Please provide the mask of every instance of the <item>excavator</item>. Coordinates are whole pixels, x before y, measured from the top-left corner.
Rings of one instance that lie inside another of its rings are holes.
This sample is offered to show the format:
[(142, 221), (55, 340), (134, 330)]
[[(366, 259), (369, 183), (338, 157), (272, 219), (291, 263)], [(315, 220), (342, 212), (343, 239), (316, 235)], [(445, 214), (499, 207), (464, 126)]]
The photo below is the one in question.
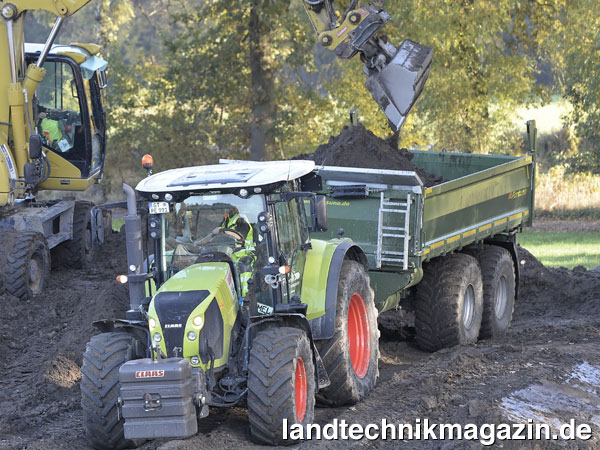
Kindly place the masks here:
[[(71, 267), (86, 267), (92, 265), (97, 246), (92, 243), (102, 241), (103, 217), (101, 211), (93, 218), (91, 203), (71, 199), (40, 201), (35, 196), (40, 190), (84, 191), (102, 178), (106, 145), (105, 122), (101, 91), (106, 85), (105, 71), (107, 63), (98, 56), (100, 46), (92, 44), (53, 45), (64, 21), (87, 4), (91, 0), (0, 0), (0, 154), (0, 266), (5, 293), (23, 299), (34, 298), (43, 291), (49, 275), (51, 249), (53, 263)], [(34, 45), (24, 44), (24, 26), (26, 13), (32, 10), (45, 10), (57, 17), (45, 44)], [(92, 237), (92, 228), (101, 235)]]
[(398, 48), (388, 42), (387, 37), (380, 34), (381, 29), (391, 20), (390, 14), (383, 9), (384, 0), (371, 0), (368, 5), (361, 5), (360, 0), (351, 0), (349, 5), (342, 13), (336, 9), (333, 0), (303, 0), (303, 4), (318, 37), (318, 41), (321, 46), (334, 52), (337, 57), (348, 60), (359, 54), (364, 66), (364, 71), (367, 76), (366, 87), (387, 117), (389, 127), (395, 132), (399, 131), (413, 106), (421, 93), (430, 71), (433, 53), (432, 48), (407, 39)]
[[(102, 179), (106, 146), (106, 124), (101, 91), (106, 85), (106, 63), (98, 55), (100, 47), (94, 44), (53, 45), (64, 21), (85, 6), (91, 0), (0, 0), (0, 167), (0, 266), (5, 292), (22, 299), (35, 297), (43, 291), (49, 274), (51, 249), (53, 264), (79, 268), (91, 266), (99, 244), (103, 242), (105, 223), (103, 210), (89, 203), (71, 199), (39, 201), (35, 194), (45, 190), (82, 192)], [(363, 6), (359, 0), (352, 0), (343, 12), (337, 9), (332, 0), (303, 0), (303, 5), (317, 34), (319, 44), (346, 60), (359, 54), (367, 77), (366, 86), (387, 117), (391, 130), (398, 131), (421, 92), (430, 70), (433, 49), (408, 40), (396, 48), (379, 32), (392, 18), (383, 8), (383, 1), (372, 1)], [(56, 16), (55, 23), (44, 45), (28, 45), (24, 43), (25, 16), (29, 10), (45, 10)]]

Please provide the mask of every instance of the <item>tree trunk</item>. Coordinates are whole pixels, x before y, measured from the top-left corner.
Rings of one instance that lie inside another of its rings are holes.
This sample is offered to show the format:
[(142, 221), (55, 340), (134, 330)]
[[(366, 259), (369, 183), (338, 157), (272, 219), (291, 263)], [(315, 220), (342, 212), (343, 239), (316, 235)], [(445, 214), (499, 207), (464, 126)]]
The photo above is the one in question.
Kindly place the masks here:
[(252, 0), (250, 13), (249, 36), (249, 54), (251, 74), (252, 94), (252, 108), (250, 158), (254, 160), (264, 160), (267, 155), (267, 147), (273, 140), (268, 131), (272, 123), (272, 114), (274, 110), (271, 94), (273, 86), (273, 75), (265, 59), (265, 54), (263, 44), (264, 38), (268, 33), (260, 17), (262, 0)]

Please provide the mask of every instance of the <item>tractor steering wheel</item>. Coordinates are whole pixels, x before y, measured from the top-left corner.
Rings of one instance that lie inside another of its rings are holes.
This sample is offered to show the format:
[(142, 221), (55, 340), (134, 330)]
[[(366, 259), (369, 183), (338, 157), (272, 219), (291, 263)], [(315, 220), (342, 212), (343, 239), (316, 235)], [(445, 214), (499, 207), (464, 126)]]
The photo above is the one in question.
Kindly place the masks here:
[(220, 228), (220, 233), (227, 235), (236, 239), (236, 241), (239, 241), (243, 243), (245, 241), (245, 237), (239, 232), (233, 229), (229, 228)]

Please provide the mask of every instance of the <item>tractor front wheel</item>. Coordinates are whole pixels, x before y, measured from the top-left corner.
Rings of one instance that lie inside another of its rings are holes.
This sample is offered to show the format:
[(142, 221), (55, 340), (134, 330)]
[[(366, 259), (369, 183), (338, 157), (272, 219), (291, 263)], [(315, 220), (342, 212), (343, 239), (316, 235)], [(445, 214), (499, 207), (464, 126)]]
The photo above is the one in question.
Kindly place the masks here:
[(315, 372), (310, 342), (305, 332), (299, 329), (290, 327), (271, 327), (258, 332), (252, 341), (248, 369), (248, 407), (251, 436), (259, 443), (271, 445), (291, 445), (296, 441), (283, 439), (283, 419), (287, 419), (288, 427), (294, 424), (305, 426), (313, 422), (315, 401)]
[(327, 340), (317, 341), (317, 346), (330, 379), (330, 386), (319, 392), (319, 396), (324, 402), (333, 406), (356, 403), (366, 396), (375, 386), (378, 373), (379, 343), (379, 333), (377, 325), (377, 310), (374, 304), (374, 295), (369, 283), (369, 278), (363, 265), (353, 260), (345, 260), (342, 266), (338, 286), (334, 336)]
[(83, 356), (82, 377), (80, 385), (81, 393), (81, 404), (84, 414), (84, 424), (88, 441), (94, 449), (103, 450), (128, 448), (136, 444), (132, 441), (124, 438), (124, 420), (118, 410), (118, 400), (120, 391), (119, 378), (119, 369), (125, 362), (142, 357), (142, 347), (140, 342), (131, 334), (124, 332), (110, 332), (93, 336), (86, 346), (86, 350)]

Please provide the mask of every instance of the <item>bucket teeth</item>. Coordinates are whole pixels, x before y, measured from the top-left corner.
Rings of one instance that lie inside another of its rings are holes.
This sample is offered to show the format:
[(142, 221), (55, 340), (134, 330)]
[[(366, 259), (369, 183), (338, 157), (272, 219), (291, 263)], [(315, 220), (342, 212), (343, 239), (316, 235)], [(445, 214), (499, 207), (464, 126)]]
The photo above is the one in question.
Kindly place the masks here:
[(369, 77), (366, 82), (366, 86), (389, 120), (389, 125), (394, 131), (398, 131), (402, 126), (409, 112), (420, 95), (430, 72), (433, 53), (433, 49), (406, 39), (401, 45), (392, 59), (382, 70), (368, 70)]

